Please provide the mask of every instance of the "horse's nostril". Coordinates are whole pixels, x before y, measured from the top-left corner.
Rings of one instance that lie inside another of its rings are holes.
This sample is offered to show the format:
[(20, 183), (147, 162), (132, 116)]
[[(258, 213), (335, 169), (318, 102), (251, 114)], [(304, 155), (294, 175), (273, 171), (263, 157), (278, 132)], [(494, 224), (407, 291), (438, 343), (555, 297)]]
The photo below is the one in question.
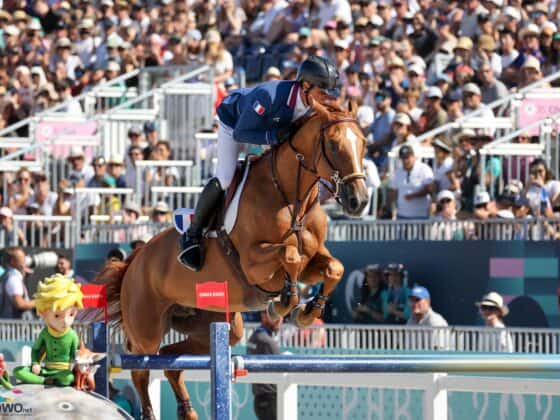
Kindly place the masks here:
[(359, 207), (360, 203), (357, 197), (352, 197), (350, 200), (350, 207), (352, 210), (356, 210)]

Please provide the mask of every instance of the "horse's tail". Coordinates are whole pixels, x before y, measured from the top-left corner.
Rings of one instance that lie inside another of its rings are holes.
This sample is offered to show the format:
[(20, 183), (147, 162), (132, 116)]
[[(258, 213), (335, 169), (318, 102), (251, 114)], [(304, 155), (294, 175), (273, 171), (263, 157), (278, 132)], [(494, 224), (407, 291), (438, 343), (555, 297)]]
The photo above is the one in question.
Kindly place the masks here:
[[(118, 327), (122, 321), (122, 315), (120, 302), (122, 281), (129, 266), (137, 254), (139, 249), (138, 248), (124, 261), (111, 261), (107, 262), (95, 278), (94, 283), (101, 284), (106, 286), (107, 305), (107, 317), (111, 323)], [(103, 310), (99, 310), (94, 316), (97, 321), (103, 320), (104, 316)]]

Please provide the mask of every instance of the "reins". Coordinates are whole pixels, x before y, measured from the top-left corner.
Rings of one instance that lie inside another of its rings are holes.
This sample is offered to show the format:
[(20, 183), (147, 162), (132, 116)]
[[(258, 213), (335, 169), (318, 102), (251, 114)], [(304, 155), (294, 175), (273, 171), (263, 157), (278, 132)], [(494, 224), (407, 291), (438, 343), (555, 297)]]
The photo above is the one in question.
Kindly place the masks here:
[[(320, 147), (314, 147), (312, 161), (313, 167), (308, 166), (305, 161), (305, 156), (293, 144), (293, 137), (288, 140), (288, 145), (293, 152), (298, 162), (298, 167), (296, 175), (296, 185), (295, 198), (292, 209), (292, 204), (283, 188), (281, 186), (277, 174), (276, 162), (277, 158), (277, 148), (273, 148), (271, 154), (271, 176), (273, 184), (280, 193), (291, 215), (291, 224), (290, 228), (283, 237), (282, 242), (295, 232), (298, 243), (298, 253), (303, 254), (303, 244), (301, 233), (303, 226), (306, 217), (319, 201), (318, 195), (312, 205), (298, 218), (302, 206), (307, 200), (312, 191), (321, 178), (318, 174), (317, 167), (322, 156), (333, 172), (330, 179), (335, 187), (334, 192), (330, 187), (326, 187), (334, 196), (339, 203), (339, 185), (357, 179), (365, 179), (365, 174), (362, 172), (355, 172), (340, 178), (339, 173), (330, 160), (325, 149), (325, 131), (334, 125), (346, 122), (350, 122), (358, 124), (357, 120), (349, 117), (333, 120), (321, 126), (319, 134), (319, 139)], [(305, 192), (302, 199), (300, 199), (301, 177), (303, 169), (314, 175), (314, 180), (310, 186)]]

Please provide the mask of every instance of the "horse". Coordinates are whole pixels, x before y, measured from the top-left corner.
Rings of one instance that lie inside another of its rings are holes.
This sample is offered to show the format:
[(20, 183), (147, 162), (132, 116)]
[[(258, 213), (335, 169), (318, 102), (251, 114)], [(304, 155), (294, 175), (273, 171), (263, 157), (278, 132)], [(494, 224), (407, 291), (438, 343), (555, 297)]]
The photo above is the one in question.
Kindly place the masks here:
[[(209, 354), (209, 323), (223, 320), (225, 309), (220, 307), (196, 308), (196, 285), (210, 281), (228, 281), (229, 305), (231, 314), (230, 344), (234, 345), (241, 339), (244, 328), (240, 312), (266, 310), (272, 318), (283, 317), (290, 313), (298, 326), (305, 327), (321, 316), (326, 300), (342, 277), (344, 268), (341, 262), (332, 256), (325, 246), (327, 216), (319, 204), (319, 180), (329, 180), (345, 212), (353, 217), (359, 215), (367, 203), (368, 196), (362, 162), (366, 141), (355, 118), (355, 107), (327, 106), (313, 102), (311, 116), (302, 124), (289, 141), (268, 150), (252, 162), (239, 203), (238, 218), (226, 241), (205, 236), (206, 263), (199, 272), (191, 272), (175, 260), (179, 234), (173, 227), (162, 231), (142, 247), (134, 251), (125, 262), (108, 262), (96, 278), (97, 283), (107, 284), (108, 313), (110, 321), (124, 330), (127, 350), (135, 354)], [(175, 394), (178, 406), (178, 418), (193, 420), (197, 418), (184, 383), (182, 371), (165, 370), (165, 374)], [(154, 419), (148, 392), (149, 370), (132, 370), (132, 379), (141, 401), (143, 418)], [(305, 306), (299, 304), (297, 280), (305, 284), (323, 284), (317, 295)], [(161, 340), (170, 328), (186, 335), (185, 341), (160, 347)], [(238, 251), (237, 265), (230, 256)]]

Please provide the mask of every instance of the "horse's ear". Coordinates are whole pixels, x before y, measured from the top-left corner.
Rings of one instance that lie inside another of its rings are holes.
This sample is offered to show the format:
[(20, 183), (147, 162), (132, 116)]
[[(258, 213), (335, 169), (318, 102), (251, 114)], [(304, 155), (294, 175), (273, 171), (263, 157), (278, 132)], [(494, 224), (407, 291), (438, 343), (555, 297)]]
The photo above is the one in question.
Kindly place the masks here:
[(358, 106), (356, 101), (351, 99), (349, 100), (348, 101), (348, 112), (355, 118), (356, 118), (358, 110)]

